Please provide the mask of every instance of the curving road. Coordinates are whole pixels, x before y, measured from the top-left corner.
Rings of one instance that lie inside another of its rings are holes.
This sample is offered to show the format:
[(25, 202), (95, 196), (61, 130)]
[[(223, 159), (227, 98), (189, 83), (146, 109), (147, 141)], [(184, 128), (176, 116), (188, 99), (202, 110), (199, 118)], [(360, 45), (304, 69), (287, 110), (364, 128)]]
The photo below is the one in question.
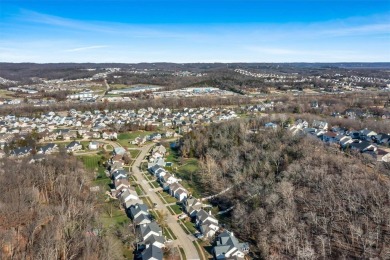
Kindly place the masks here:
[(160, 210), (167, 210), (168, 214), (167, 224), (178, 239), (173, 242), (176, 246), (180, 245), (183, 249), (185, 253), (187, 259), (192, 260), (196, 260), (200, 259), (197, 251), (193, 243), (194, 237), (191, 235), (187, 235), (178, 223), (176, 217), (170, 214), (166, 206), (159, 197), (150, 186), (140, 170), (141, 163), (149, 151), (155, 144), (150, 144), (140, 148), (141, 152), (135, 161), (132, 167), (132, 171), (136, 178), (137, 178), (138, 182), (149, 197), (153, 203), (157, 203), (155, 209)]

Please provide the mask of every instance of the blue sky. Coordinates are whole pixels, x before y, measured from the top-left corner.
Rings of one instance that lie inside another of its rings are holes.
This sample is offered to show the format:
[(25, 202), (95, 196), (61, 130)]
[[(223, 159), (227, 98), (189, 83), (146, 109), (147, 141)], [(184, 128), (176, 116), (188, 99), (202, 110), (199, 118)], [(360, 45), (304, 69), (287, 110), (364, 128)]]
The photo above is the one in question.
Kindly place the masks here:
[(368, 62), (382, 61), (390, 62), (390, 0), (373, 0), (369, 1), (351, 0), (308, 0), (304, 1), (286, 0), (263, 1), (259, 0), (175, 0), (168, 1), (158, 0), (80, 0), (76, 1), (72, 0), (0, 0), (0, 61), (5, 62), (163, 62)]

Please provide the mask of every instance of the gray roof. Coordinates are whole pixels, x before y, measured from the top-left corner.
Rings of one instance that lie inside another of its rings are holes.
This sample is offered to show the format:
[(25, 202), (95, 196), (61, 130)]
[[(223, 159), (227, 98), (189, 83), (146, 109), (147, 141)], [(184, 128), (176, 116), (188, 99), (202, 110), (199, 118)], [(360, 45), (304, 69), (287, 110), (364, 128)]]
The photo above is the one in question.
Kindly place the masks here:
[(228, 231), (228, 230), (223, 231), (220, 235), (219, 234), (216, 240), (216, 246), (214, 247), (214, 251), (216, 256), (221, 255), (225, 255), (228, 251), (235, 252), (239, 251), (244, 252), (248, 250), (248, 244), (246, 243), (239, 243), (238, 239), (235, 237), (233, 233)]
[(165, 241), (164, 237), (160, 236), (152, 235), (148, 237), (144, 242), (146, 244), (150, 244), (152, 245), (156, 243), (154, 242), (160, 242), (158, 243), (164, 244), (165, 242)]
[(163, 258), (163, 253), (162, 249), (156, 246), (152, 245), (151, 245), (145, 249), (142, 254), (142, 258), (143, 260), (156, 259), (162, 260)]
[(144, 224), (140, 225), (139, 228), (139, 233), (143, 238), (148, 234), (151, 232), (154, 232), (158, 234), (162, 234), (162, 230), (160, 226), (155, 222), (150, 222), (152, 223)]

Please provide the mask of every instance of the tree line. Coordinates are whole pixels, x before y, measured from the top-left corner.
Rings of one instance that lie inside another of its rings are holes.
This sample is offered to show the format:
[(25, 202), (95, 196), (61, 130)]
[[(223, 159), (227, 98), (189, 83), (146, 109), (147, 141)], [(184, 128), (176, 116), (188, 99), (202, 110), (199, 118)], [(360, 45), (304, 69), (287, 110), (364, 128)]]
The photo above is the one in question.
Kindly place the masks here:
[(211, 202), (222, 210), (234, 206), (234, 208), (223, 220), (241, 240), (250, 241), (252, 250), (256, 257), (263, 259), (332, 259), (345, 258), (352, 259), (371, 258), (388, 259), (390, 255), (390, 185), (389, 177), (390, 169), (389, 163), (378, 163), (372, 166), (371, 162), (354, 156), (347, 156), (311, 137), (293, 136), (285, 129), (273, 130), (264, 128), (264, 124), (269, 118), (240, 120), (215, 124), (205, 127), (199, 127), (182, 138), (180, 149), (182, 157), (195, 157), (199, 159), (200, 170), (195, 176), (210, 193), (214, 194), (230, 186), (235, 186), (230, 191), (216, 198)]
[(0, 176), (0, 259), (117, 259), (121, 257), (112, 241), (105, 233), (99, 221), (95, 207), (97, 203), (95, 194), (91, 193), (90, 188), (91, 173), (85, 170), (82, 164), (74, 157), (62, 153), (54, 156), (49, 156), (41, 162), (29, 163), (29, 159), (14, 160), (6, 159), (1, 161)]

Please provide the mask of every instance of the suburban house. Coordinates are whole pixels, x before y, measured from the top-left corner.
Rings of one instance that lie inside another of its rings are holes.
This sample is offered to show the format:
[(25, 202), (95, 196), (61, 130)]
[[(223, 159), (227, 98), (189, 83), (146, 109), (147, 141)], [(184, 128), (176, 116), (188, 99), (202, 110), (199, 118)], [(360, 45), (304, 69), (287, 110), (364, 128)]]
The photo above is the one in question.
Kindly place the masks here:
[(91, 150), (95, 150), (99, 149), (100, 145), (100, 143), (95, 141), (91, 141), (88, 146), (88, 149)]
[(336, 143), (337, 141), (336, 136), (337, 138), (337, 134), (335, 132), (327, 131), (326, 133), (322, 135), (322, 141), (329, 143)]
[(373, 139), (371, 138), (377, 135), (377, 133), (376, 132), (366, 129), (360, 131), (360, 137), (362, 140), (366, 140), (369, 141)]
[(367, 141), (356, 141), (351, 143), (350, 142), (349, 146), (351, 150), (356, 150), (362, 153), (364, 152), (371, 151), (375, 152), (377, 149), (377, 147), (373, 144)]
[(102, 133), (102, 138), (106, 140), (116, 140), (117, 138), (117, 133), (115, 132), (110, 132), (106, 131)]
[(47, 144), (39, 148), (37, 151), (38, 154), (50, 154), (54, 152), (58, 151), (58, 147), (57, 144), (52, 143), (48, 143), (50, 144)]
[(323, 130), (327, 130), (328, 128), (328, 123), (324, 121), (314, 120), (313, 119), (312, 127), (318, 129)]
[(15, 149), (10, 152), (10, 156), (21, 157), (23, 157), (31, 154), (32, 150), (33, 150), (32, 147), (20, 147)]
[(380, 133), (372, 137), (373, 141), (374, 139), (377, 144), (390, 144), (390, 134)]
[(161, 175), (160, 173), (160, 181), (163, 183), (167, 183), (165, 184), (170, 185), (174, 183), (178, 182), (178, 180), (173, 174), (167, 173), (165, 175)]
[(136, 145), (143, 145), (147, 140), (147, 138), (145, 137), (136, 137), (135, 140), (131, 141), (131, 144)]
[(158, 159), (151, 159), (151, 160), (148, 164), (148, 169), (154, 167), (155, 165), (163, 167), (167, 166), (166, 165), (164, 158), (160, 158)]
[(120, 195), (120, 199), (123, 205), (128, 201), (133, 200), (138, 200), (139, 198), (136, 191), (132, 189), (125, 189)]
[(346, 148), (349, 144), (353, 143), (354, 140), (349, 136), (344, 136), (340, 138), (339, 143), (341, 147), (342, 148)]
[(143, 204), (137, 204), (129, 208), (130, 214), (131, 217), (135, 226), (141, 225), (144, 224), (151, 223), (147, 206)]
[(191, 197), (193, 198), (188, 198), (184, 201), (183, 206), (185, 212), (192, 218), (192, 217), (196, 217), (197, 213), (202, 209), (202, 203), (199, 199), (195, 198)]
[(166, 148), (162, 145), (157, 145), (159, 146), (155, 146), (152, 151), (152, 156), (154, 153), (158, 153), (162, 155), (163, 156), (165, 156), (166, 152)]
[(180, 184), (176, 182), (169, 185), (169, 192), (170, 194), (181, 202), (185, 200), (188, 196), (188, 191)]
[(123, 169), (118, 169), (120, 170), (116, 170), (111, 173), (111, 178), (114, 180), (123, 179), (127, 179), (128, 177), (127, 172)]
[(137, 233), (140, 240), (143, 241), (147, 239), (149, 237), (153, 235), (158, 236), (162, 236), (162, 230), (160, 226), (155, 222), (151, 222), (151, 223), (139, 225), (137, 229)]
[(238, 239), (234, 236), (233, 232), (228, 232), (230, 231), (226, 230), (222, 232), (222, 233), (218, 235), (213, 251), (214, 258), (218, 260), (233, 259), (243, 259), (245, 258), (245, 254), (249, 252), (249, 247), (248, 243), (239, 243)]
[(210, 238), (214, 236), (217, 230), (218, 231), (219, 229), (219, 225), (218, 221), (215, 217), (211, 215), (211, 212), (208, 213), (204, 210), (202, 209), (197, 213), (196, 218), (196, 225), (199, 229), (200, 231), (205, 237)]
[(269, 122), (265, 124), (265, 127), (268, 128), (277, 129), (278, 125), (274, 123), (270, 122)]
[(126, 152), (126, 150), (122, 147), (115, 147), (113, 151), (114, 155), (124, 155)]
[(163, 258), (163, 253), (162, 249), (157, 246), (153, 245), (154, 244), (150, 245), (151, 244), (147, 245), (146, 244), (146, 248), (142, 253), (142, 260), (162, 260)]
[(82, 146), (80, 142), (76, 141), (73, 141), (67, 145), (66, 148), (67, 151), (70, 152), (78, 151), (82, 149)]
[(386, 151), (382, 149), (378, 149), (377, 152), (377, 161), (390, 162), (390, 152)]

